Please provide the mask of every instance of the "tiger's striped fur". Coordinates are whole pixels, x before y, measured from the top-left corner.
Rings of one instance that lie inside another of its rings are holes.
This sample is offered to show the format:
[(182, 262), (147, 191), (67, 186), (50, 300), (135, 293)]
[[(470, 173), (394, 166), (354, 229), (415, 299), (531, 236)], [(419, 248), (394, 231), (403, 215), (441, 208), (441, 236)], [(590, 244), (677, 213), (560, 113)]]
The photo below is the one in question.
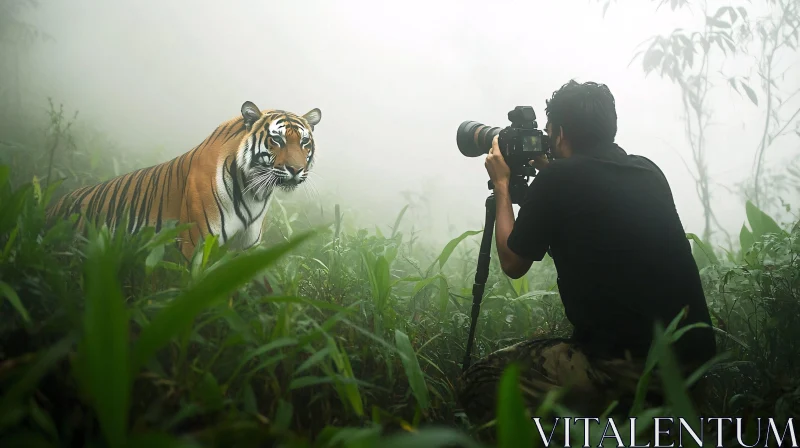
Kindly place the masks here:
[[(134, 171), (95, 185), (78, 188), (62, 197), (48, 209), (48, 219), (86, 212), (86, 218), (99, 225), (105, 223), (112, 231), (127, 217), (127, 232), (132, 233), (150, 225), (158, 231), (166, 220), (177, 220), (179, 224), (194, 223), (191, 229), (180, 235), (179, 242), (183, 255), (190, 260), (197, 244), (208, 235), (218, 235), (222, 244), (231, 242), (228, 247), (242, 250), (260, 242), (263, 223), (276, 186), (289, 192), (305, 181), (314, 162), (315, 143), (312, 131), (321, 119), (321, 111), (316, 108), (301, 116), (282, 110), (261, 110), (248, 100), (241, 106), (241, 116), (223, 123), (199, 145), (182, 155), (164, 163)], [(78, 226), (83, 229), (83, 221), (79, 219)]]

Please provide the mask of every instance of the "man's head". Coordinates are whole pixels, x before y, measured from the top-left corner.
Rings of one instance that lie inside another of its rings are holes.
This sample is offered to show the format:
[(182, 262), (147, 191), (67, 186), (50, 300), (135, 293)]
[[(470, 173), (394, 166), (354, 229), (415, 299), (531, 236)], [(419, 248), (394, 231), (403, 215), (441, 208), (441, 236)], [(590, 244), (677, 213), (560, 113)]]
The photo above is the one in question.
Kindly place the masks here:
[(553, 93), (551, 99), (546, 101), (546, 108), (547, 122), (546, 129), (551, 141), (554, 157), (559, 158), (564, 158), (591, 148), (596, 145), (613, 143), (617, 132), (617, 117), (614, 98), (606, 85), (592, 82), (580, 83), (572, 80)]

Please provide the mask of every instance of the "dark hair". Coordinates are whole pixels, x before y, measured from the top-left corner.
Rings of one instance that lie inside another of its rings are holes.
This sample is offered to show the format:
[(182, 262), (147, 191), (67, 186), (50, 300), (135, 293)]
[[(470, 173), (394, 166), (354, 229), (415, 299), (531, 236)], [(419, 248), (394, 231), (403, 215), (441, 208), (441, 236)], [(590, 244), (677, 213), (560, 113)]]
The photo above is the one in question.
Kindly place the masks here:
[(617, 117), (614, 97), (606, 85), (593, 82), (578, 83), (573, 79), (554, 92), (550, 100), (546, 100), (546, 106), (545, 111), (554, 135), (558, 133), (558, 127), (562, 128), (565, 136), (570, 142), (573, 150), (580, 151), (597, 145), (613, 143), (617, 132)]

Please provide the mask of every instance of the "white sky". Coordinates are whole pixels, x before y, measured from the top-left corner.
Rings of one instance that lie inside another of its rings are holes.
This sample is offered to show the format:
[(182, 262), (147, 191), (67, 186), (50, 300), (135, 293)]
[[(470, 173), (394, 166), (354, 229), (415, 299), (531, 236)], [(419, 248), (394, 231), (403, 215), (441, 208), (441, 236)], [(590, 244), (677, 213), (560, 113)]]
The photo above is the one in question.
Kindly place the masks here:
[[(316, 189), (341, 194), (383, 222), (391, 222), (405, 202), (400, 192), (406, 190), (427, 194), (436, 220), (436, 231), (450, 237), (482, 224), (487, 179), (482, 158), (463, 158), (454, 142), (459, 122), (472, 119), (496, 126), (507, 126), (506, 113), (516, 105), (532, 105), (544, 127), (544, 100), (571, 78), (607, 83), (616, 97), (619, 120), (618, 144), (629, 152), (653, 159), (669, 178), (686, 231), (702, 233), (703, 217), (694, 184), (680, 158), (690, 161), (691, 154), (684, 136), (680, 95), (676, 87), (654, 75), (645, 78), (638, 61), (628, 67), (639, 43), (657, 33), (666, 34), (676, 27), (694, 28), (702, 24), (702, 14), (655, 9), (656, 1), (619, 1), (602, 19), (602, 5), (589, 0), (471, 1), (243, 1), (75, 0), (45, 4), (35, 11), (35, 23), (55, 38), (55, 43), (40, 45), (30, 77), (69, 110), (79, 109), (83, 121), (95, 123), (125, 148), (133, 151), (161, 146), (169, 157), (188, 151), (212, 132), (217, 124), (237, 115), (243, 101), (251, 100), (262, 108), (283, 108), (302, 114), (314, 107), (322, 109), (322, 120), (315, 133), (318, 150)], [(764, 112), (722, 86), (714, 93), (715, 123), (708, 136), (710, 174), (716, 183), (729, 187), (750, 175)], [(736, 236), (744, 218), (744, 204), (716, 186), (714, 208), (723, 225)], [(789, 138), (768, 153), (768, 160), (776, 162), (798, 151), (798, 138)]]

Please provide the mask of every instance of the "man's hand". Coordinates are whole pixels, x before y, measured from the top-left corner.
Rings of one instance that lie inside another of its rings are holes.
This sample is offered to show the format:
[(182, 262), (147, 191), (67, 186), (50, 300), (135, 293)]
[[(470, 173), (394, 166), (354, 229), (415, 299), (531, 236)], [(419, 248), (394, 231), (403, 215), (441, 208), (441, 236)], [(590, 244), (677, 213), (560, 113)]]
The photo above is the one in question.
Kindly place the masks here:
[(510, 176), (510, 169), (505, 162), (500, 150), (498, 142), (498, 136), (495, 136), (493, 140), (491, 149), (485, 161), (485, 166), (492, 182), (497, 187), (508, 187)]
[(539, 171), (547, 167), (549, 163), (549, 160), (545, 154), (540, 154), (532, 160), (531, 160), (529, 164), (537, 170)]
[(510, 169), (505, 162), (498, 144), (498, 136), (495, 136), (492, 142), (492, 147), (485, 161), (485, 166), (495, 189), (496, 205), (495, 240), (502, 270), (510, 277), (516, 279), (524, 275), (530, 268), (532, 261), (522, 258), (508, 248), (507, 241), (514, 227), (514, 214), (510, 197), (508, 190), (510, 178)]

